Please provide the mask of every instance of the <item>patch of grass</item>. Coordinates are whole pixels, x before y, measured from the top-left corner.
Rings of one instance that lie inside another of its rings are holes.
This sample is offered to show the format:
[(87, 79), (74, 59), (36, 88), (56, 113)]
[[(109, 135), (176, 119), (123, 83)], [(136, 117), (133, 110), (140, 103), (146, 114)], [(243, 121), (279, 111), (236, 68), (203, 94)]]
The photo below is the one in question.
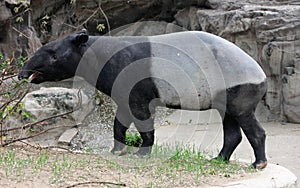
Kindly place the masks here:
[[(112, 181), (118, 183), (125, 183), (130, 187), (155, 187), (159, 186), (166, 187), (179, 186), (183, 187), (188, 186), (199, 186), (213, 178), (216, 179), (227, 179), (248, 173), (252, 173), (256, 171), (249, 169), (247, 165), (234, 162), (227, 164), (220, 160), (208, 160), (204, 154), (192, 148), (179, 147), (173, 148), (154, 146), (152, 157), (144, 158), (137, 158), (132, 155), (120, 156), (111, 156), (103, 157), (91, 154), (75, 154), (50, 150), (38, 150), (14, 148), (7, 149), (3, 149), (0, 154), (0, 186), (2, 178), (16, 179), (19, 181), (24, 181), (32, 178), (35, 176), (48, 179), (49, 185), (54, 184), (57, 186), (66, 186), (68, 182), (104, 181)], [(5, 177), (1, 178), (1, 174), (5, 174)]]

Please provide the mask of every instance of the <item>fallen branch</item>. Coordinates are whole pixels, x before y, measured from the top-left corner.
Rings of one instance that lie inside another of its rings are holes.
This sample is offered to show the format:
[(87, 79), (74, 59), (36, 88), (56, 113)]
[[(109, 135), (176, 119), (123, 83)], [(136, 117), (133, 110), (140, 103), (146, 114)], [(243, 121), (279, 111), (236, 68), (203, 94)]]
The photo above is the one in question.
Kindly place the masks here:
[(29, 144), (29, 143), (22, 140), (20, 141), (18, 141), (26, 145), (38, 150), (53, 149), (58, 149), (67, 150), (65, 151), (72, 153), (76, 153), (71, 150), (67, 148), (59, 146), (47, 146), (43, 147), (39, 146), (35, 146), (31, 144)]
[(61, 126), (57, 126), (50, 128), (46, 129), (36, 134), (31, 135), (29, 136), (16, 139), (10, 141), (0, 145), (3, 147), (19, 141), (25, 140), (38, 136), (47, 132), (51, 130), (57, 129), (59, 128), (74, 127), (74, 125), (70, 126), (65, 126), (59, 125)]
[(72, 188), (78, 186), (93, 184), (97, 184), (108, 185), (113, 185), (117, 186), (126, 187), (126, 184), (124, 183), (116, 183), (110, 182), (98, 181), (100, 182), (94, 181), (90, 181), (92, 182), (85, 182), (79, 183), (65, 187), (68, 188)]

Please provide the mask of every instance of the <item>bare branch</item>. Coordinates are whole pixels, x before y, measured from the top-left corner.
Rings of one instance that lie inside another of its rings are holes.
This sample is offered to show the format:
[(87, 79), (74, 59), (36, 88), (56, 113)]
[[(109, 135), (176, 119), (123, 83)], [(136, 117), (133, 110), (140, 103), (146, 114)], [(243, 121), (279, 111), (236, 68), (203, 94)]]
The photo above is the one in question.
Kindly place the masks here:
[(86, 185), (95, 184), (110, 185), (120, 186), (122, 187), (126, 187), (126, 184), (124, 183), (115, 183), (111, 182), (97, 181), (92, 181), (88, 182), (85, 182), (79, 183), (65, 187), (68, 188), (72, 188), (78, 186)]
[(47, 132), (54, 129), (69, 127), (74, 127), (74, 125), (70, 126), (59, 125), (61, 126), (57, 126), (46, 129), (40, 132), (29, 136), (16, 139), (12, 140), (1, 145), (3, 147), (19, 141), (25, 140), (38, 136)]
[(14, 27), (12, 27), (12, 29), (19, 33), (21, 35), (27, 38), (27, 39), (31, 39), (33, 37), (30, 37), (25, 34), (19, 30)]
[(99, 4), (98, 8), (84, 21), (80, 24), (76, 26), (71, 25), (66, 23), (62, 23), (65, 25), (74, 29), (78, 29), (84, 25), (85, 24), (100, 11), (101, 13), (104, 17), (105, 18), (108, 29), (108, 35), (111, 36), (111, 28), (108, 17), (107, 16), (103, 10), (101, 6), (102, 2), (102, 0), (99, 0), (98, 4)]
[(99, 8), (106, 21), (108, 29), (108, 35), (111, 36), (111, 31), (110, 24), (108, 18), (103, 10), (101, 6), (102, 2), (102, 0), (99, 0)]
[(67, 115), (74, 112), (74, 111), (79, 110), (77, 109), (75, 110), (71, 110), (71, 111), (60, 114), (45, 118), (36, 122), (32, 123), (25, 124), (24, 126), (21, 126), (8, 129), (4, 130), (1, 131), (1, 136), (3, 132), (8, 132), (20, 129), (23, 129), (31, 127), (39, 124), (52, 119), (64, 116), (65, 115)]
[(26, 145), (39, 150), (50, 149), (60, 149), (65, 150), (71, 153), (75, 153), (73, 151), (67, 148), (58, 146), (49, 146), (43, 147), (39, 146), (35, 146), (29, 143), (22, 140), (18, 141)]
[[(27, 88), (27, 89), (15, 104), (12, 109), (13, 113), (15, 111), (19, 104), (23, 99), (29, 91), (30, 89), (30, 87)], [(2, 118), (5, 119), (7, 115)]]

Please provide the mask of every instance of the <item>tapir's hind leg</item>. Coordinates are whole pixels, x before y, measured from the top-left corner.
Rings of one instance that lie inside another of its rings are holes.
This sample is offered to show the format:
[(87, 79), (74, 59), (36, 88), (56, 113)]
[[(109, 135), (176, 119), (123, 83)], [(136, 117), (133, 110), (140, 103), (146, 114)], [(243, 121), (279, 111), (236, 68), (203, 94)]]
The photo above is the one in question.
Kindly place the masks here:
[(229, 161), (230, 158), (233, 152), (238, 145), (241, 141), (242, 140), (241, 129), (238, 123), (235, 119), (236, 118), (228, 114), (225, 114), (225, 116), (223, 122), (223, 135), (224, 133), (223, 141), (223, 145), (222, 149), (219, 154), (217, 158), (227, 161)]
[(152, 147), (154, 143), (154, 119), (152, 118), (149, 119), (143, 122), (135, 122), (135, 125), (141, 136), (142, 140), (142, 144), (139, 149), (135, 154), (139, 156), (144, 156), (150, 154), (152, 150)]
[(266, 135), (264, 130), (261, 126), (259, 122), (257, 120), (254, 114), (254, 111), (249, 114), (240, 116), (236, 118), (250, 143), (254, 151), (255, 159), (256, 159), (254, 163), (252, 164), (254, 168), (260, 169), (264, 168), (267, 164), (267, 161), (265, 153), (265, 143)]
[(155, 108), (161, 104), (156, 86), (154, 83), (152, 78), (147, 78), (137, 83), (132, 89), (130, 93), (129, 100), (129, 104), (131, 112), (133, 116), (135, 126), (140, 134), (142, 138), (142, 144), (139, 150), (135, 154), (139, 156), (144, 156), (150, 154), (154, 143), (154, 120), (153, 116), (155, 112)]
[(224, 147), (220, 153), (221, 157), (223, 154), (226, 160), (229, 157), (232, 151), (240, 140), (240, 135), (239, 137), (238, 127), (242, 128), (254, 151), (255, 156), (256, 160), (253, 164), (254, 167), (260, 169), (264, 168), (267, 164), (267, 160), (265, 154), (265, 143), (266, 135), (264, 130), (259, 123), (256, 118), (254, 113), (257, 105), (264, 95), (266, 91), (267, 86), (266, 82), (263, 82), (259, 84), (250, 84), (238, 86), (231, 88), (227, 90), (227, 96), (226, 113), (224, 121)]

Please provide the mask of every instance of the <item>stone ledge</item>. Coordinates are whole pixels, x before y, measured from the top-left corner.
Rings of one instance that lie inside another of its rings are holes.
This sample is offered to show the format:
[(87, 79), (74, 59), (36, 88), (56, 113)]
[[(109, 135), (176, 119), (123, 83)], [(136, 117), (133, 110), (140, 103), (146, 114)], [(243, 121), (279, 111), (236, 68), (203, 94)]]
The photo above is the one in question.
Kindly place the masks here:
[(291, 172), (287, 169), (281, 166), (273, 164), (268, 164), (268, 166), (263, 170), (257, 173), (257, 176), (255, 177), (239, 181), (233, 182), (225, 185), (219, 186), (214, 186), (209, 188), (219, 188), (223, 187), (230, 188), (254, 188), (252, 187), (261, 188), (281, 188), (285, 187), (290, 188), (296, 188), (297, 186), (297, 177)]

